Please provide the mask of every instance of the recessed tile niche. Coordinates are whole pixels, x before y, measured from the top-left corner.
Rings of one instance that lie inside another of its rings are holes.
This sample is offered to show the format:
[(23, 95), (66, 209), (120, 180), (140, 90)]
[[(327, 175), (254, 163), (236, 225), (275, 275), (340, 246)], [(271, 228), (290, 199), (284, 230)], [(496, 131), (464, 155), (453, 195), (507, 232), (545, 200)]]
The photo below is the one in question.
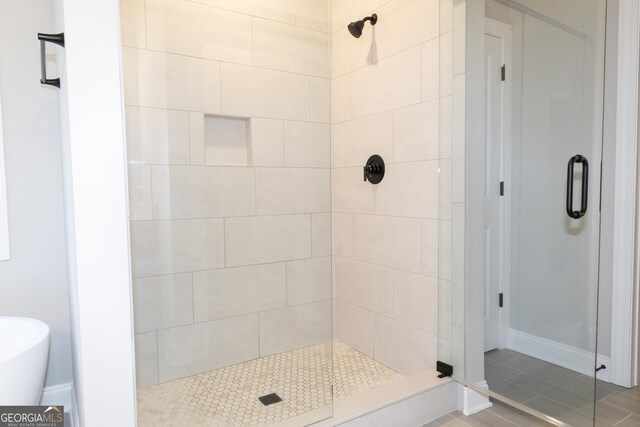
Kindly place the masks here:
[(206, 165), (232, 166), (245, 166), (250, 165), (250, 155), (248, 141), (248, 135), (249, 121), (247, 118), (210, 115), (205, 115), (205, 159)]

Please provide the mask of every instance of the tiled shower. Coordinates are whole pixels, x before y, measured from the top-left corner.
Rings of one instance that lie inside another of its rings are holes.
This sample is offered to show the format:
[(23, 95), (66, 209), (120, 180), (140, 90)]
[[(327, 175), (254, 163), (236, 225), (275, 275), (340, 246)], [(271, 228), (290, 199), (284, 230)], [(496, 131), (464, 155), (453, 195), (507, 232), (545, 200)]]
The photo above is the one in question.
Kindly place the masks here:
[(153, 0), (127, 3), (124, 22), (135, 21), (136, 12), (145, 12), (146, 26), (134, 24), (124, 38), (124, 56), (131, 199), (131, 223), (136, 331), (140, 358), (139, 385), (151, 385), (277, 353), (326, 342), (331, 338), (331, 259), (330, 146), (328, 58), (329, 38), (321, 23), (293, 15), (282, 13), (285, 23), (188, 1)]
[[(451, 360), (450, 300), (451, 296), (450, 221), (451, 128), (446, 119), (451, 112), (451, 3), (445, 0), (335, 1), (123, 0), (121, 6), (129, 181), (137, 382), (140, 390), (301, 349), (335, 342), (399, 377), (434, 371), (436, 359)], [(384, 180), (377, 186), (363, 180), (363, 164), (375, 153), (387, 163)], [(375, 11), (380, 18), (375, 26), (366, 26), (360, 39), (350, 36), (346, 25)]]

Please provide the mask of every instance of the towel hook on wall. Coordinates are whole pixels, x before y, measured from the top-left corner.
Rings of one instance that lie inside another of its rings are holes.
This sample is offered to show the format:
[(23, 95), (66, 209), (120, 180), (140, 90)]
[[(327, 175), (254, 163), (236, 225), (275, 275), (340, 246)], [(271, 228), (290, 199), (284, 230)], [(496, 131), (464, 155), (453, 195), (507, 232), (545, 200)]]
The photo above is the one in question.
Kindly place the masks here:
[(50, 85), (55, 87), (60, 88), (60, 78), (50, 79), (47, 78), (46, 63), (46, 47), (45, 43), (47, 42), (56, 44), (64, 48), (65, 44), (64, 33), (52, 34), (38, 33), (38, 40), (40, 40), (41, 68), (41, 78), (40, 83), (44, 85)]

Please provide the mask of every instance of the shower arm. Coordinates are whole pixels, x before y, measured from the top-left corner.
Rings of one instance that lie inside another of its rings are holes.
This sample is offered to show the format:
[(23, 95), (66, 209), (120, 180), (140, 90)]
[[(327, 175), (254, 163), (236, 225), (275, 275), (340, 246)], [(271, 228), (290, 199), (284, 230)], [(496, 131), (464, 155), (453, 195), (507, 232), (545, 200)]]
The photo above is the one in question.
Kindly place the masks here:
[(370, 21), (372, 26), (375, 26), (377, 22), (378, 18), (377, 13), (376, 15), (375, 13), (370, 16), (368, 16), (362, 19), (361, 21), (363, 24), (367, 22), (368, 21)]

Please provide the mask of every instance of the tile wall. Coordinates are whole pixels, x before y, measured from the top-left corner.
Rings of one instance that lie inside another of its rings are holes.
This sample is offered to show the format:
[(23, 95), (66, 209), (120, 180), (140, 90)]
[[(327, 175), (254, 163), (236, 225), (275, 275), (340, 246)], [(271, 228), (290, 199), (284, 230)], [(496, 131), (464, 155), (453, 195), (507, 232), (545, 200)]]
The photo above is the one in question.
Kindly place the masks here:
[[(434, 368), (437, 357), (451, 361), (451, 191), (452, 27), (452, 0), (333, 0), (331, 4), (332, 49), (331, 62), (332, 100), (332, 196), (335, 311), (334, 316), (336, 338), (395, 370), (408, 375)], [(371, 154), (383, 156), (387, 167), (384, 180), (376, 186), (363, 181), (363, 166)], [(375, 12), (379, 21), (373, 28), (367, 23), (361, 38), (357, 39), (348, 34), (347, 24)]]
[[(138, 386), (147, 386), (268, 355), (329, 341), (331, 335), (331, 204), (329, 38), (326, 1), (122, 0), (122, 28), (129, 176), (132, 260)], [(422, 225), (399, 217), (396, 223), (385, 225), (386, 232)], [(432, 200), (426, 198), (414, 209), (435, 210)], [(406, 54), (419, 61), (420, 48)], [(416, 286), (413, 276), (405, 278), (407, 287)], [(372, 251), (369, 257), (386, 257), (384, 252)], [(400, 64), (390, 62), (388, 74)], [(404, 195), (387, 194), (389, 201)], [(368, 72), (368, 79), (379, 78)]]

